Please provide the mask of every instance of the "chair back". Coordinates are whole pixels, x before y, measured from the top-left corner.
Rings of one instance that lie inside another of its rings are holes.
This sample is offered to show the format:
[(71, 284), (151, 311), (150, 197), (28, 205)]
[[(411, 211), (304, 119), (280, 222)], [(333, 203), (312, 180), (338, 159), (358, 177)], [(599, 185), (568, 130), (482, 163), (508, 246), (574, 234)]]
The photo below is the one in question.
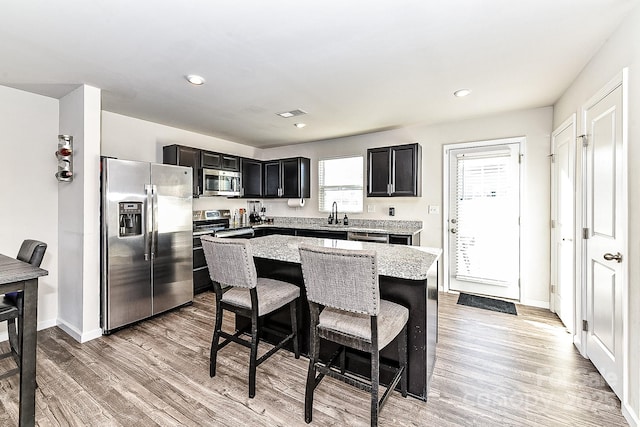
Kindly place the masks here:
[(246, 239), (236, 239), (220, 238), (208, 236), (202, 236), (201, 240), (210, 276), (213, 281), (217, 282), (222, 286), (227, 286), (249, 288), (255, 288), (257, 283), (257, 275), (249, 241)]
[(299, 245), (300, 256), (304, 281), (308, 300), (315, 303), (346, 311), (378, 316), (380, 306), (379, 285), (377, 269), (377, 259), (376, 252), (372, 250), (355, 250), (336, 248), (326, 248), (303, 243)]
[(44, 255), (47, 248), (47, 244), (43, 242), (35, 240), (27, 239), (23, 241), (16, 258), (21, 261), (26, 262), (36, 267), (40, 267)]

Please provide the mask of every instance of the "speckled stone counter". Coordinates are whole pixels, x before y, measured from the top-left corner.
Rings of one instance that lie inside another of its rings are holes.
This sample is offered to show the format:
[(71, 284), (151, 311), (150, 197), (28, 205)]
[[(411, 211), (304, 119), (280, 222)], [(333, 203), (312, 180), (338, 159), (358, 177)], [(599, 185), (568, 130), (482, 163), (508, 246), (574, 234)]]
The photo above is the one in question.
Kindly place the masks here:
[(329, 225), (326, 218), (288, 217), (273, 217), (273, 223), (253, 226), (256, 228), (265, 227), (274, 227), (300, 229), (314, 230), (376, 233), (398, 235), (407, 235), (411, 236), (416, 235), (422, 231), (422, 221), (382, 220), (354, 219), (350, 219), (348, 225), (342, 225), (342, 218), (340, 218), (340, 224), (335, 224)]
[(378, 261), (378, 271), (379, 275), (411, 280), (426, 280), (431, 267), (438, 259), (441, 253), (440, 249), (410, 246), (392, 245), (377, 243), (326, 239), (277, 235), (273, 235), (251, 239), (252, 254), (257, 257), (295, 263), (300, 263), (298, 245), (303, 242), (320, 246), (350, 249), (368, 249), (377, 251)]
[[(309, 344), (309, 311), (299, 258), (298, 245), (302, 242), (325, 246), (356, 249), (372, 249), (377, 252), (378, 262), (380, 297), (407, 307), (409, 311), (408, 328), (409, 333), (408, 340), (408, 391), (410, 396), (426, 401), (435, 362), (438, 313), (438, 261), (441, 253), (440, 249), (366, 242), (283, 235), (270, 235), (250, 239), (256, 269), (259, 276), (285, 281), (300, 286), (301, 292), (298, 314), (299, 347), (302, 354), (308, 354)], [(280, 310), (265, 317), (261, 337), (272, 343), (279, 343), (279, 337), (269, 333), (268, 329), (291, 330), (289, 310)], [(348, 358), (347, 370), (365, 376), (370, 375), (370, 363), (357, 358)], [(381, 358), (393, 361), (398, 361), (397, 345), (394, 341), (380, 351)], [(327, 342), (320, 350), (320, 357), (326, 359), (337, 349)], [(246, 318), (236, 317), (236, 328), (245, 329), (250, 325)], [(386, 371), (381, 371), (380, 384), (389, 384), (392, 376)]]

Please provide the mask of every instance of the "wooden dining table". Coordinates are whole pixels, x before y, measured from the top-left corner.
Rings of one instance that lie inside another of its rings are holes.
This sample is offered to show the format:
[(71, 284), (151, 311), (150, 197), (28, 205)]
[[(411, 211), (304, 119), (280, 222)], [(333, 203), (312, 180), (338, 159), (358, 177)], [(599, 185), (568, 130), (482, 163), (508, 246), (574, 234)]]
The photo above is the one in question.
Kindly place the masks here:
[(18, 322), (19, 336), (20, 365), (19, 426), (35, 426), (35, 405), (36, 371), (37, 321), (38, 287), (38, 277), (48, 275), (48, 271), (8, 256), (0, 254), (0, 294), (5, 294), (9, 292), (23, 291), (23, 320)]

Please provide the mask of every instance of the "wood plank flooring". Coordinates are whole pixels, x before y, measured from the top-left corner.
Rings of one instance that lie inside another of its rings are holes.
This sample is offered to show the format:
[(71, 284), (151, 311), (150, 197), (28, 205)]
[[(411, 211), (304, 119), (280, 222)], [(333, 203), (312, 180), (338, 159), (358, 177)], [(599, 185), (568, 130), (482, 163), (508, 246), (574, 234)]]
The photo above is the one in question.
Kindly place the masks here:
[[(213, 321), (213, 293), (197, 295), (194, 304), (84, 344), (79, 344), (56, 327), (38, 332), (36, 424), (43, 426), (304, 426), (303, 406), (307, 358), (296, 359), (286, 351), (280, 351), (258, 368), (256, 398), (248, 399), (248, 349), (235, 344), (225, 347), (219, 355), (217, 377), (208, 378), (209, 352)], [(381, 414), (380, 426), (627, 426), (620, 412), (620, 403), (589, 361), (580, 356), (556, 316), (546, 310), (520, 306), (516, 316), (456, 305), (457, 295), (441, 294), (439, 336), (436, 367), (427, 403), (392, 393)], [(327, 377), (316, 391), (312, 426), (369, 426), (369, 394)], [(16, 376), (0, 382), (0, 426), (16, 425), (18, 418), (18, 381)], [(12, 366), (10, 359), (0, 362), (0, 373)], [(264, 344), (258, 354), (266, 352), (271, 346)], [(8, 343), (2, 342), (0, 349), (6, 350)], [(230, 317), (226, 326), (232, 329)]]

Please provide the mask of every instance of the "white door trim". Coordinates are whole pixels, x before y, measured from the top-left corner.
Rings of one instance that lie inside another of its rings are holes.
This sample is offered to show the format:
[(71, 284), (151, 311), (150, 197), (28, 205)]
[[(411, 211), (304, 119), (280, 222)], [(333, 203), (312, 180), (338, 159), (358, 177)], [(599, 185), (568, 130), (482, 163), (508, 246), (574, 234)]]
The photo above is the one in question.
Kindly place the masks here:
[[(448, 251), (449, 245), (449, 218), (450, 182), (449, 177), (450, 173), (449, 160), (449, 150), (456, 149), (471, 148), (518, 143), (520, 147), (521, 162), (520, 163), (520, 194), (523, 194), (525, 175), (524, 166), (525, 162), (521, 159), (526, 155), (526, 136), (497, 139), (447, 144), (443, 144), (443, 155), (442, 159), (443, 165), (443, 212), (442, 216), (443, 250), (444, 250), (442, 259), (443, 263), (443, 292), (450, 292)], [(519, 209), (521, 217), (521, 229), (520, 234), (522, 235), (523, 216), (526, 214), (523, 211), (523, 197), (520, 197), (520, 204)], [(523, 287), (524, 283), (520, 272), (520, 300), (523, 293)], [(522, 238), (520, 238), (520, 253), (522, 253)], [(518, 270), (522, 271), (521, 264)]]
[[(582, 133), (587, 135), (588, 125), (586, 121), (587, 111), (618, 87), (622, 85), (622, 102), (623, 106), (622, 119), (622, 148), (623, 152), (622, 167), (622, 233), (624, 255), (628, 256), (628, 152), (628, 68), (625, 68), (613, 78), (583, 105), (581, 111)], [(623, 406), (631, 407), (628, 401), (629, 393), (629, 346), (628, 333), (629, 329), (628, 302), (629, 291), (628, 280), (628, 268), (629, 262), (627, 257), (627, 261), (622, 264), (622, 279), (623, 291), (622, 320), (623, 324), (622, 341), (622, 360), (623, 378), (621, 402)], [(577, 319), (585, 320), (587, 315), (587, 241), (583, 238), (580, 246), (581, 292), (581, 303), (576, 302)], [(581, 181), (582, 189), (582, 214), (580, 215), (581, 229), (587, 224), (587, 183), (585, 147), (581, 149), (582, 165), (582, 177)], [(582, 355), (586, 358), (587, 350), (587, 332), (582, 330), (579, 348)]]
[[(577, 314), (579, 311), (576, 306), (580, 303), (580, 279), (580, 262), (577, 255), (577, 241), (576, 236), (582, 235), (578, 229), (580, 225), (576, 217), (580, 212), (576, 209), (576, 197), (574, 196), (573, 202), (574, 224), (573, 238), (574, 246), (574, 263), (573, 267), (574, 271), (573, 314), (573, 330), (569, 331), (574, 337), (579, 334), (581, 322)], [(574, 143), (574, 149), (571, 154), (574, 161), (573, 186), (574, 194), (577, 186), (575, 165), (577, 158), (576, 144), (577, 132), (577, 114), (575, 112), (561, 124), (552, 132), (551, 147), (551, 155), (555, 156), (555, 141), (558, 136), (569, 128), (572, 128), (572, 136)], [(553, 285), (558, 272), (556, 243), (558, 228), (552, 225), (551, 232), (551, 271), (550, 282)], [(551, 172), (551, 208), (552, 220), (557, 219), (557, 182), (556, 169), (552, 163)], [(549, 307), (552, 312), (557, 312), (555, 305), (555, 293), (550, 289), (549, 295), (550, 295)]]

